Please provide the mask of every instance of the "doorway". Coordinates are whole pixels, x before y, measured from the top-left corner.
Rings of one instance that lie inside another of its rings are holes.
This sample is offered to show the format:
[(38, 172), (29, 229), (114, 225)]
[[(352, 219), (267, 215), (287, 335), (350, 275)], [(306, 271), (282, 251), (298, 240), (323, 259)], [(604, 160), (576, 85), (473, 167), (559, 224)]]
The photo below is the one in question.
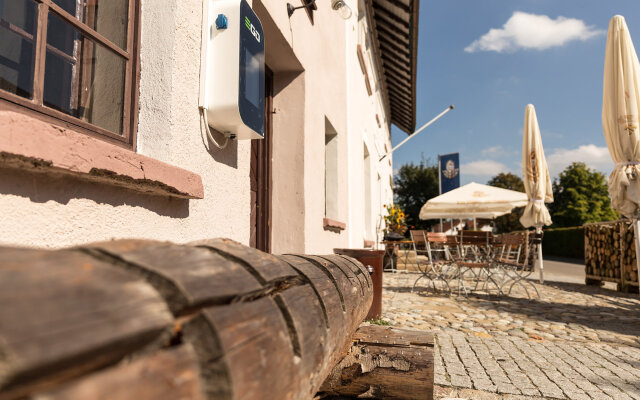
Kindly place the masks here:
[(272, 175), (271, 171), (272, 161), (272, 120), (273, 98), (273, 75), (270, 69), (265, 66), (265, 100), (264, 139), (251, 140), (250, 186), (251, 205), (250, 230), (250, 246), (262, 251), (271, 252), (271, 187)]

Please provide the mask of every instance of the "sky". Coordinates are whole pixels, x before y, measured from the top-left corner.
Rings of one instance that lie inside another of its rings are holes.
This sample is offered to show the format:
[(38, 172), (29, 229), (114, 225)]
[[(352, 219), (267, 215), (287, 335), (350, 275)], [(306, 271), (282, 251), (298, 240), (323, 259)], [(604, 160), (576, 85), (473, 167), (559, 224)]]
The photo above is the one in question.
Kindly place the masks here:
[[(499, 172), (511, 172), (522, 177), (521, 154), (525, 106), (530, 103), (535, 106), (548, 165), (553, 180), (572, 161), (581, 161), (608, 176), (613, 166), (602, 131), (602, 87), (606, 34), (611, 17), (617, 14), (624, 16), (635, 44), (640, 47), (640, 0), (431, 0), (420, 2), (416, 118), (416, 130), (453, 103), (455, 108), (395, 152), (393, 156), (394, 169), (411, 162), (416, 163), (428, 159), (435, 163), (439, 154), (460, 152), (461, 185), (471, 182), (485, 183)], [(392, 125), (392, 144), (397, 144), (408, 135)]]

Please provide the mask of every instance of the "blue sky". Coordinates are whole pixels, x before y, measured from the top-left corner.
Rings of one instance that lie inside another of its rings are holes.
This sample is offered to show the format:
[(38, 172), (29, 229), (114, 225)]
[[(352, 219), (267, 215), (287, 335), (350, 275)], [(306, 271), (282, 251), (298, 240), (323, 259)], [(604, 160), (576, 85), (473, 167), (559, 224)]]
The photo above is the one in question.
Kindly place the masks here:
[[(521, 176), (521, 148), (525, 106), (530, 103), (536, 107), (544, 147), (552, 179), (573, 161), (585, 161), (587, 165), (608, 175), (613, 165), (607, 150), (601, 124), (602, 84), (606, 34), (610, 18), (617, 14), (624, 15), (638, 52), (640, 44), (640, 0), (447, 0), (443, 1), (421, 1), (420, 8), (416, 128), (427, 122), (450, 104), (456, 105), (453, 110), (394, 153), (394, 169), (409, 162), (419, 163), (422, 158), (436, 161), (438, 154), (460, 152), (462, 185), (472, 181), (483, 183), (499, 172), (512, 172)], [(392, 130), (392, 141), (394, 145), (407, 136), (394, 126)]]

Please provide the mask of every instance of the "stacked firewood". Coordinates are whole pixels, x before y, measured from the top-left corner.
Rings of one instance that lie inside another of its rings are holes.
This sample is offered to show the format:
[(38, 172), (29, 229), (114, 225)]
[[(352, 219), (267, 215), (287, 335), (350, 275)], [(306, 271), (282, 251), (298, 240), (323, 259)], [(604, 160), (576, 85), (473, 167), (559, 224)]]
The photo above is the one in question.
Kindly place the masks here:
[(620, 230), (616, 222), (611, 224), (595, 224), (585, 225), (585, 260), (586, 274), (591, 275), (609, 278), (620, 278), (620, 238), (619, 234)]
[(635, 240), (633, 226), (628, 222), (622, 222), (622, 236), (623, 262), (624, 280), (628, 282), (638, 282), (638, 268), (636, 260), (636, 255)]
[(585, 264), (587, 276), (604, 278), (604, 280), (613, 280), (623, 283), (638, 285), (638, 269), (636, 259), (635, 239), (633, 227), (630, 221), (621, 220), (608, 223), (588, 224), (584, 225), (585, 239)]

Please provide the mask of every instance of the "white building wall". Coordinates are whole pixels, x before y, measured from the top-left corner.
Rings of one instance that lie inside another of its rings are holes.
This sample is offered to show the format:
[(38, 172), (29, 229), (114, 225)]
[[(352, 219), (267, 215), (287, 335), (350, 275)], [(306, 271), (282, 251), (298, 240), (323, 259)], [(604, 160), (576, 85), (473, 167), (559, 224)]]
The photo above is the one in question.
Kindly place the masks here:
[[(43, 247), (60, 247), (116, 238), (143, 238), (186, 242), (205, 238), (226, 237), (248, 244), (250, 229), (249, 157), (251, 141), (232, 141), (224, 151), (208, 147), (198, 109), (200, 44), (202, 3), (197, 0), (142, 0), (141, 69), (137, 152), (199, 174), (204, 184), (204, 200), (183, 200), (147, 195), (68, 177), (54, 177), (13, 170), (0, 170), (0, 244)], [(388, 160), (377, 162), (389, 145), (389, 128), (379, 92), (368, 96), (356, 51), (358, 41), (357, 4), (349, 3), (355, 15), (345, 22), (330, 7), (328, 2), (319, 2), (312, 26), (304, 10), (298, 10), (289, 20), (284, 2), (277, 0), (253, 0), (254, 8), (269, 31), (265, 36), (268, 48), (267, 63), (274, 70), (272, 248), (274, 253), (294, 252), (327, 253), (336, 247), (362, 247), (365, 239), (373, 240), (382, 205), (391, 201), (389, 182), (392, 170)], [(329, 119), (339, 136), (339, 221), (346, 223), (346, 229), (340, 233), (324, 230), (324, 118)], [(363, 150), (365, 143), (369, 149), (371, 166), (371, 198), (363, 199)], [(371, 202), (371, 215), (365, 216), (362, 211), (365, 200)], [(369, 219), (371, 230), (365, 233), (365, 218)], [(381, 126), (375, 121), (378, 112)]]

